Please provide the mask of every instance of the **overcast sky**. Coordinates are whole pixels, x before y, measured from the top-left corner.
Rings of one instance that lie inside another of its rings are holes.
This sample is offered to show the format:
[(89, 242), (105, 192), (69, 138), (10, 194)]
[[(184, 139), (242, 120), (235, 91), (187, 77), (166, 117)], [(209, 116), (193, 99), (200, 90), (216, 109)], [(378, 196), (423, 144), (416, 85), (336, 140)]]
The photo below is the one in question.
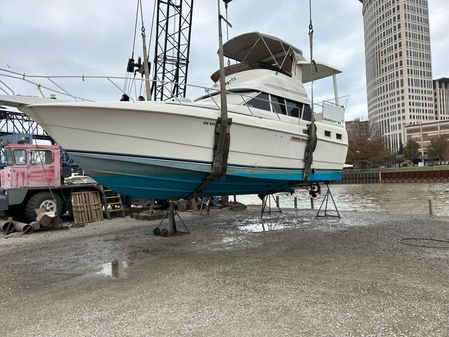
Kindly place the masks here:
[[(136, 5), (137, 1), (103, 0), (21, 0), (11, 1), (1, 0), (0, 5), (0, 68), (12, 70), (22, 73), (40, 75), (99, 75), (124, 76), (127, 59), (131, 56)], [(367, 119), (362, 6), (358, 0), (313, 0), (314, 48), (314, 58), (331, 65), (343, 71), (338, 80), (340, 94), (349, 96), (346, 120), (357, 118)], [(246, 32), (258, 31), (279, 37), (303, 50), (305, 56), (309, 56), (308, 39), (308, 0), (235, 0), (229, 4), (229, 19), (233, 26), (230, 30), (230, 37)], [(214, 0), (195, 0), (192, 31), (189, 83), (205, 86), (211, 86), (210, 74), (218, 68), (218, 60), (216, 52), (218, 48), (216, 14), (218, 3)], [(449, 0), (429, 0), (433, 69), (433, 78), (449, 77), (449, 39), (447, 33), (447, 19), (449, 15)], [(80, 82), (68, 84), (69, 89), (76, 90), (77, 94), (93, 97), (105, 89), (99, 84), (83, 90)], [(143, 0), (147, 33), (150, 29), (154, 1)], [(317, 88), (317, 96), (322, 98), (332, 97), (331, 86), (327, 84)], [(14, 81), (0, 78), (18, 93), (28, 94), (27, 89)], [(196, 96), (202, 94), (197, 90), (187, 90), (187, 96)], [(102, 83), (109, 90), (113, 89), (110, 84)], [(140, 44), (136, 55), (141, 55)], [(119, 98), (119, 93), (113, 92)]]

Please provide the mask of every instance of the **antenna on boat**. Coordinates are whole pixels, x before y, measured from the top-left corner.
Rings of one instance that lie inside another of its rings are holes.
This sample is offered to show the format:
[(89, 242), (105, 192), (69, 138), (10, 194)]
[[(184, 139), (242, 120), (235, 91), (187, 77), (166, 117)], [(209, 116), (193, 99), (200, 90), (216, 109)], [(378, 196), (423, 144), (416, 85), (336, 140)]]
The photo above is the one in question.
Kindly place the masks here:
[(309, 38), (310, 58), (311, 68), (310, 66), (311, 78), (311, 122), (308, 126), (308, 138), (305, 150), (304, 157), (304, 171), (303, 180), (307, 181), (310, 173), (313, 160), (313, 153), (316, 147), (317, 143), (317, 138), (315, 121), (314, 110), (314, 94), (313, 87), (314, 83), (313, 78), (313, 72), (316, 67), (316, 63), (313, 59), (313, 35), (312, 8), (312, 0), (309, 0)]

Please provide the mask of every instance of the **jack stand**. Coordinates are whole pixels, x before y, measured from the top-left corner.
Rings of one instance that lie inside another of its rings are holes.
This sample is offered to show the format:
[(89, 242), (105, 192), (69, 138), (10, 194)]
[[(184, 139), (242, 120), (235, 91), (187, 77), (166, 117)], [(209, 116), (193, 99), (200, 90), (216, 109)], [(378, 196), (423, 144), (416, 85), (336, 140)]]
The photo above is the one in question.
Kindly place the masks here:
[[(164, 228), (160, 230), (160, 227), (156, 227), (153, 231), (153, 235), (160, 235), (165, 237), (170, 236), (174, 236), (180, 234), (190, 234), (189, 230), (185, 223), (175, 208), (171, 200), (169, 207), (165, 212), (164, 216), (161, 221), (159, 226), (163, 226), (162, 225), (164, 221), (168, 216), (168, 229)], [(177, 229), (175, 216), (177, 216), (185, 229), (185, 231), (180, 231)]]
[(150, 206), (149, 212), (150, 210), (150, 214), (154, 214), (154, 200), (151, 200), (150, 204), (149, 208)]
[(267, 203), (268, 203), (269, 208), (268, 213), (271, 214), (271, 198), (273, 199), (277, 208), (280, 213), (282, 213), (282, 211), (279, 205), (278, 201), (279, 200), (275, 198), (273, 194), (269, 194), (264, 196), (260, 199), (262, 199), (261, 214), (261, 219), (263, 216)]
[(212, 203), (212, 197), (208, 197), (206, 198), (202, 198), (200, 209), (200, 215), (204, 214), (203, 213), (204, 206), (205, 206), (207, 213), (208, 216), (209, 214)]
[[(325, 195), (318, 211), (316, 215), (316, 218), (321, 217), (336, 217), (341, 218), (341, 217), (335, 202), (328, 184), (326, 182), (327, 191)], [(336, 215), (334, 214), (327, 214), (328, 210), (329, 196), (335, 208)], [(324, 210), (324, 214), (320, 215), (323, 205), (325, 205)]]

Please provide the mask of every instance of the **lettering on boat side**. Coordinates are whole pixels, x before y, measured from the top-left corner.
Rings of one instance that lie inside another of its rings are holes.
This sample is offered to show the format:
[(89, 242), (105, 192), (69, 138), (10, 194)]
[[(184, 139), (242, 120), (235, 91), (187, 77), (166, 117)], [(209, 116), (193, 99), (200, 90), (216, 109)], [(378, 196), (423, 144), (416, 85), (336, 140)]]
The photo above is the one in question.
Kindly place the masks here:
[(299, 137), (291, 136), (290, 140), (292, 141), (301, 142), (306, 142), (306, 139), (301, 138)]
[(214, 121), (209, 121), (205, 120), (204, 122), (203, 120), (203, 125), (208, 125), (215, 126), (216, 124), (216, 122)]
[[(226, 86), (230, 84), (232, 82), (236, 80), (236, 77), (233, 77), (231, 78), (227, 81), (225, 83)], [(218, 88), (219, 84), (218, 86), (218, 82), (214, 84), (213, 87), (214, 88)]]

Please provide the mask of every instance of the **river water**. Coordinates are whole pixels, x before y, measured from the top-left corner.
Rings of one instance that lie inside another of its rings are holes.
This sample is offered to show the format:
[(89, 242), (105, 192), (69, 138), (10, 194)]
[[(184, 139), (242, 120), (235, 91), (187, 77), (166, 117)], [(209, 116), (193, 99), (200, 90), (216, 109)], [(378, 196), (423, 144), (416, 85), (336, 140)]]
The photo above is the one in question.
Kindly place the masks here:
[[(432, 202), (433, 214), (442, 216), (449, 215), (449, 183), (385, 183), (383, 184), (362, 184), (340, 185), (330, 185), (331, 191), (338, 208), (341, 211), (370, 211), (415, 214), (429, 214), (429, 198)], [(294, 197), (298, 197), (298, 208), (305, 209), (310, 209), (311, 205), (309, 196), (307, 190), (298, 190), (292, 195), (285, 193), (279, 193), (281, 207), (288, 208), (294, 207)], [(260, 199), (254, 195), (246, 195), (244, 196), (237, 196), (237, 201), (241, 202), (245, 204), (260, 205), (261, 203)], [(315, 208), (318, 209), (322, 201), (327, 190), (324, 186), (320, 195), (314, 200)], [(274, 200), (270, 203), (274, 206)]]

